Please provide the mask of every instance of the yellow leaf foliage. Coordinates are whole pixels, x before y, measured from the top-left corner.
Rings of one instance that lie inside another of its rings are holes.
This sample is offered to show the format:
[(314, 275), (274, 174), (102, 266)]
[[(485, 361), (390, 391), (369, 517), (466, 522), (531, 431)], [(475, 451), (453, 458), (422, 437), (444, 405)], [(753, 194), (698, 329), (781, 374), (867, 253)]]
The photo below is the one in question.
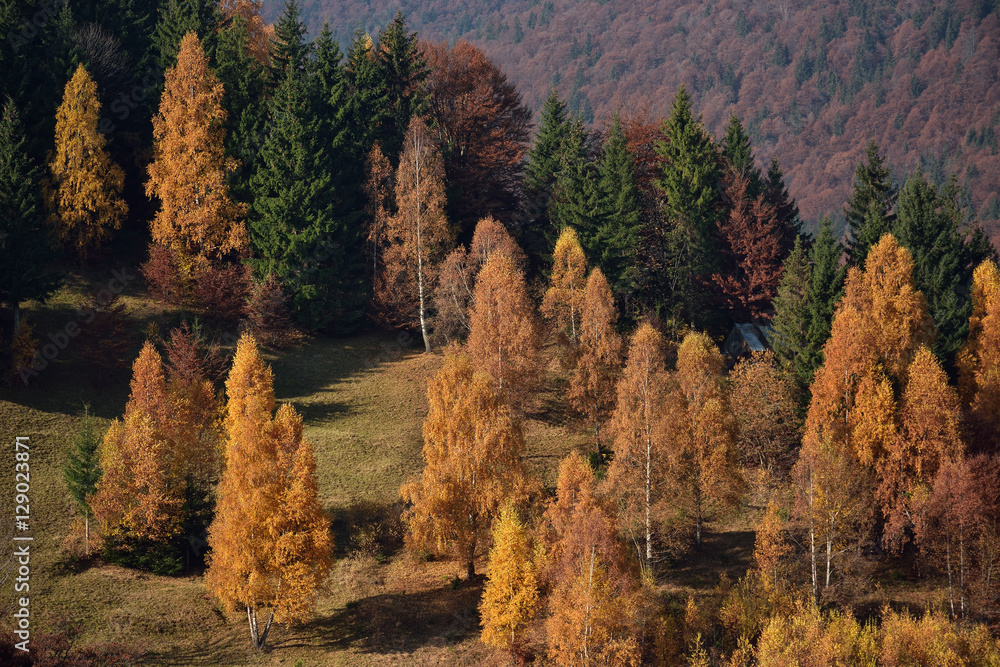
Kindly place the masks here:
[(249, 240), (244, 220), (245, 206), (230, 199), (226, 177), (237, 166), (234, 160), (225, 158), (224, 147), (226, 113), (222, 106), (223, 87), (209, 67), (207, 58), (195, 33), (190, 31), (182, 39), (176, 65), (167, 71), (158, 114), (153, 120), (154, 158), (148, 168), (147, 195), (160, 200), (160, 207), (150, 226), (154, 244), (172, 247), (185, 256), (214, 260), (233, 253), (242, 254), (248, 250)]
[(515, 508), (509, 504), (504, 506), (494, 523), (493, 534), (493, 545), (490, 551), (486, 582), (480, 607), (482, 631), (481, 638), (484, 644), (513, 651), (520, 633), (535, 615), (539, 602), (538, 578), (533, 557), (530, 533), (518, 516)]
[(518, 503), (527, 496), (527, 481), (521, 461), (524, 443), (520, 425), (502, 398), (497, 394), (489, 377), (473, 370), (469, 357), (454, 347), (447, 349), (445, 364), (430, 382), (428, 388), (429, 411), (424, 423), (424, 469), (420, 478), (408, 481), (400, 490), (401, 498), (410, 505), (404, 515), (409, 528), (407, 541), (410, 549), (453, 554), (465, 565), (470, 577), (474, 575), (474, 563), (478, 547), (488, 542), (491, 523), (505, 502)]
[(561, 232), (554, 249), (550, 286), (544, 296), (541, 307), (542, 315), (552, 322), (557, 331), (563, 334), (573, 344), (577, 343), (586, 285), (586, 259), (575, 230), (567, 225)]
[(776, 502), (770, 500), (763, 517), (756, 530), (755, 543), (753, 556), (759, 572), (767, 588), (772, 590), (778, 586), (778, 572), (781, 561), (793, 551), (785, 538), (785, 527)]
[(973, 311), (969, 320), (969, 335), (966, 343), (958, 354), (959, 384), (963, 402), (969, 408), (971, 425), (978, 442), (986, 451), (1000, 446), (1000, 271), (992, 261), (986, 260), (974, 271), (972, 299)]
[(111, 231), (120, 228), (128, 208), (121, 196), (124, 180), (124, 171), (110, 159), (105, 149), (106, 139), (98, 130), (101, 105), (96, 84), (81, 63), (66, 86), (62, 103), (56, 112), (55, 152), (49, 165), (52, 179), (49, 196), (57, 238), (83, 259), (110, 236)]

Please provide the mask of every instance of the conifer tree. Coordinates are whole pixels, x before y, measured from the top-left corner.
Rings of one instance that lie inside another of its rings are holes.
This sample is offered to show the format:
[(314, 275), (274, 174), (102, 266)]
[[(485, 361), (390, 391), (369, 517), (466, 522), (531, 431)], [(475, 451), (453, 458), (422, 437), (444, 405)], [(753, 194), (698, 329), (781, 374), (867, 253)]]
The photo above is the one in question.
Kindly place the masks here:
[(736, 173), (744, 177), (747, 182), (747, 196), (752, 200), (764, 192), (765, 187), (760, 170), (756, 165), (750, 141), (738, 116), (733, 112), (725, 129), (725, 135), (721, 144), (721, 149), (731, 169)]
[(983, 261), (974, 272), (972, 296), (973, 308), (969, 320), (969, 337), (957, 355), (960, 389), (963, 403), (967, 410), (973, 437), (969, 441), (980, 451), (990, 451), (1000, 443), (1000, 272), (993, 261)]
[(332, 566), (332, 543), (329, 521), (319, 501), (312, 446), (302, 438), (302, 419), (288, 403), (275, 410), (272, 370), (263, 362), (253, 337), (245, 336), (240, 339), (226, 386), (228, 400), (225, 421), (225, 470), (219, 483), (217, 512), (209, 530), (210, 559), (205, 578), (208, 588), (226, 610), (246, 612), (254, 649), (263, 649), (273, 620), (292, 622), (309, 619), (315, 609), (315, 595)]
[(834, 237), (829, 219), (825, 217), (820, 221), (820, 231), (810, 251), (811, 272), (808, 303), (809, 311), (808, 317), (807, 352), (803, 364), (803, 372), (808, 371), (810, 377), (823, 361), (823, 347), (830, 335), (835, 308), (842, 295), (847, 269), (839, 264), (844, 250)]
[(474, 371), (470, 359), (457, 348), (448, 348), (444, 365), (428, 385), (429, 411), (424, 423), (423, 472), (419, 478), (408, 481), (400, 490), (401, 498), (409, 505), (404, 517), (408, 527), (408, 546), (440, 554), (450, 552), (464, 565), (469, 579), (475, 577), (475, 561), (479, 548), (488, 541), (491, 524), (506, 503), (518, 504), (526, 498), (527, 481), (521, 460), (524, 442), (520, 424), (487, 375)]
[(493, 252), (478, 275), (473, 293), (473, 306), (470, 315), (470, 332), (467, 342), (468, 352), (477, 370), (483, 372), (493, 380), (496, 391), (516, 409), (522, 408), (539, 382), (539, 333), (533, 304), (529, 297), (523, 274), (513, 259), (505, 254)]
[(124, 184), (124, 171), (110, 159), (105, 149), (106, 138), (97, 130), (101, 106), (98, 96), (97, 85), (81, 64), (66, 86), (63, 101), (56, 114), (55, 153), (49, 165), (52, 179), (51, 203), (57, 238), (82, 260), (111, 236), (111, 231), (119, 228), (127, 212), (127, 206), (120, 194)]
[(264, 21), (261, 15), (263, 4), (262, 0), (220, 0), (219, 7), (222, 28), (234, 26), (238, 21), (245, 25), (247, 32), (247, 47), (260, 66), (266, 67), (270, 60), (270, 41), (273, 34), (273, 28)]
[(633, 264), (637, 256), (640, 239), (642, 210), (634, 160), (628, 149), (628, 143), (617, 113), (613, 118), (603, 150), (598, 163), (598, 180), (597, 184), (599, 196), (597, 207), (593, 262), (600, 266), (614, 289), (620, 291), (625, 289), (629, 277), (634, 271)]
[(156, 61), (161, 70), (165, 70), (175, 65), (182, 39), (189, 32), (194, 32), (202, 42), (206, 52), (211, 56), (214, 52), (218, 27), (222, 17), (217, 3), (207, 0), (168, 0), (160, 8), (152, 39), (153, 45), (157, 52)]
[(269, 105), (266, 138), (260, 152), (258, 169), (250, 181), (253, 202), (250, 218), (251, 241), (257, 255), (253, 261), (258, 276), (274, 275), (283, 286), (292, 314), (301, 324), (311, 329), (321, 329), (335, 322), (341, 329), (349, 329), (359, 319), (364, 296), (361, 286), (361, 258), (355, 250), (359, 244), (355, 230), (336, 215), (329, 155), (318, 128), (321, 123), (308, 90), (310, 83), (304, 73), (288, 68)]
[(158, 199), (161, 204), (151, 225), (154, 243), (171, 247), (184, 256), (213, 260), (246, 250), (248, 243), (246, 228), (242, 218), (245, 207), (230, 200), (226, 179), (236, 164), (224, 154), (226, 111), (222, 108), (223, 86), (208, 68), (207, 60), (196, 35), (190, 31), (182, 40), (176, 66), (168, 70), (159, 113), (153, 120), (155, 158), (148, 168), (147, 194)]
[(794, 199), (790, 196), (784, 181), (784, 177), (777, 158), (772, 158), (764, 183), (763, 192), (764, 202), (773, 208), (776, 220), (782, 232), (782, 244), (786, 252), (790, 252), (795, 240), (802, 233), (798, 207)]
[(549, 247), (554, 246), (559, 234), (567, 227), (573, 227), (579, 235), (581, 244), (589, 257), (594, 258), (599, 251), (595, 216), (597, 211), (597, 173), (594, 165), (588, 158), (586, 147), (586, 131), (579, 120), (569, 125), (566, 135), (560, 145), (559, 160), (560, 167), (555, 179), (548, 211), (551, 225), (546, 234)]
[(323, 28), (313, 44), (315, 57), (310, 66), (312, 76), (315, 80), (313, 93), (316, 99), (314, 105), (319, 123), (318, 131), (328, 156), (326, 169), (330, 171), (337, 195), (335, 204), (337, 212), (342, 215), (356, 215), (363, 207), (356, 174), (360, 164), (356, 147), (350, 145), (351, 135), (347, 78), (342, 52), (328, 24), (324, 23)]
[(615, 388), (622, 364), (622, 341), (615, 328), (618, 316), (610, 288), (600, 269), (596, 266), (591, 272), (587, 280), (581, 312), (579, 353), (576, 368), (572, 377), (568, 395), (573, 407), (593, 423), (598, 456), (601, 455), (600, 427), (610, 416), (615, 404)]
[(715, 251), (712, 234), (721, 212), (721, 174), (717, 149), (698, 117), (694, 115), (689, 94), (681, 85), (672, 103), (671, 111), (662, 128), (663, 137), (656, 145), (656, 151), (663, 164), (661, 175), (654, 183), (663, 197), (663, 212), (667, 226), (665, 232), (668, 269), (660, 280), (666, 279), (666, 289), (655, 290), (667, 296), (669, 302), (658, 306), (666, 307), (675, 322), (692, 322), (699, 324), (706, 322), (711, 314), (705, 312), (699, 281), (712, 273), (716, 266)]
[(90, 519), (94, 517), (90, 502), (96, 490), (102, 474), (99, 459), (100, 440), (95, 431), (94, 420), (89, 411), (89, 406), (85, 406), (85, 410), (79, 433), (74, 440), (73, 447), (64, 466), (63, 474), (68, 490), (85, 522), (85, 536), (86, 554), (90, 555), (89, 530)]
[(542, 315), (552, 322), (558, 332), (566, 336), (572, 346), (577, 344), (581, 322), (581, 316), (586, 285), (587, 262), (576, 233), (572, 227), (566, 226), (558, 238), (553, 255), (553, 263), (550, 286), (544, 296), (541, 307)]
[[(355, 146), (359, 152), (355, 157), (359, 165), (372, 149), (373, 145), (380, 140), (383, 126), (389, 122), (389, 108), (390, 92), (378, 59), (379, 55), (371, 37), (359, 29), (354, 34), (353, 39), (348, 51), (345, 72), (351, 134), (351, 145)], [(398, 165), (398, 153), (389, 153), (387, 147), (380, 145), (380, 151), (390, 159), (394, 167)], [(361, 177), (357, 181), (360, 188)]]
[(521, 632), (536, 614), (539, 602), (538, 582), (530, 532), (520, 519), (515, 508), (509, 504), (504, 506), (494, 524), (486, 581), (480, 608), (482, 630), (481, 639), (486, 645), (506, 649), (513, 654)]
[(304, 74), (307, 62), (311, 56), (312, 46), (306, 40), (307, 29), (301, 17), (301, 12), (298, 0), (285, 0), (282, 12), (274, 28), (274, 33), (271, 44), (270, 64), (272, 75), (272, 81), (277, 85), (287, 77), (289, 70), (299, 74)]
[(52, 257), (40, 184), (41, 170), (33, 165), (27, 151), (24, 130), (14, 103), (7, 99), (0, 122), (0, 240), (0, 300), (13, 311), (14, 322), (11, 331), (15, 335), (20, 326), (20, 304), (31, 299), (44, 300), (55, 290), (59, 282), (59, 276), (48, 270), (48, 262)]
[(891, 172), (873, 139), (868, 142), (865, 153), (865, 161), (858, 164), (854, 176), (852, 196), (844, 211), (849, 233), (848, 252), (849, 265), (862, 266), (871, 247), (894, 227), (894, 209), (898, 193), (892, 179)]
[(809, 366), (814, 355), (809, 345), (810, 313), (810, 293), (812, 269), (808, 260), (808, 255), (801, 238), (797, 236), (793, 249), (783, 264), (783, 274), (774, 303), (775, 314), (771, 324), (777, 333), (773, 345), (777, 358), (783, 369), (791, 371), (800, 387), (807, 387), (811, 380), (812, 370)]
[(524, 171), (524, 185), (528, 201), (528, 211), (532, 218), (517, 234), (519, 242), (529, 256), (532, 272), (539, 271), (551, 245), (550, 235), (551, 223), (549, 213), (553, 191), (561, 166), (562, 145), (570, 129), (565, 105), (553, 87), (543, 104), (538, 133), (527, 155)]
[(412, 118), (425, 113), (427, 109), (427, 101), (423, 86), (430, 72), (424, 57), (419, 47), (416, 32), (410, 32), (402, 11), (397, 11), (395, 17), (378, 35), (376, 50), (376, 60), (380, 78), (385, 84), (387, 95), (386, 117), (379, 133), (379, 141), (383, 151), (388, 155), (398, 155), (402, 147), (404, 138)]

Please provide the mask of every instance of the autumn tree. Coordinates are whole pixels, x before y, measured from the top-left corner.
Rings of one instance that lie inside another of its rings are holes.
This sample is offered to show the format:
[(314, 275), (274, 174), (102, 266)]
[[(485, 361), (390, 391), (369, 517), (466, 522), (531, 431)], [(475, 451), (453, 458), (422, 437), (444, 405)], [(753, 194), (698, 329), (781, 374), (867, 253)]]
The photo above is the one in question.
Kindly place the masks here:
[(738, 433), (736, 446), (745, 464), (757, 465), (780, 476), (786, 473), (794, 462), (793, 454), (801, 438), (801, 419), (798, 414), (798, 406), (795, 387), (789, 377), (779, 370), (772, 352), (756, 353), (750, 357), (739, 361), (729, 374), (729, 399), (736, 422)]
[(670, 389), (664, 356), (664, 341), (661, 333), (648, 323), (642, 323), (629, 342), (627, 361), (617, 387), (617, 403), (609, 425), (613, 438), (614, 457), (608, 470), (607, 483), (610, 492), (618, 499), (622, 515), (622, 528), (628, 533), (639, 532), (633, 538), (645, 568), (651, 568), (654, 554), (654, 529), (666, 492), (668, 442), (663, 427), (664, 422), (679, 419), (681, 406), (667, 398)]
[(521, 632), (536, 614), (539, 603), (538, 579), (532, 546), (531, 533), (518, 516), (513, 505), (505, 505), (494, 523), (491, 547), (487, 569), (487, 578), (480, 607), (482, 631), (481, 638), (485, 644), (499, 648), (505, 648), (513, 654)]
[(488, 375), (473, 370), (472, 359), (454, 347), (448, 349), (444, 366), (430, 382), (428, 388), (429, 411), (424, 423), (424, 469), (420, 477), (409, 481), (401, 487), (400, 494), (407, 506), (405, 520), (408, 527), (407, 542), (410, 547), (436, 553), (451, 553), (462, 562), (470, 579), (475, 576), (475, 560), (479, 549), (489, 541), (491, 523), (506, 503), (518, 503), (525, 498), (528, 484), (521, 460), (524, 443), (521, 427)]
[(745, 483), (736, 463), (736, 425), (728, 399), (723, 388), (723, 360), (720, 352), (706, 333), (689, 333), (678, 348), (676, 382), (672, 402), (678, 406), (679, 413), (663, 419), (666, 431), (668, 470), (667, 474), (668, 494), (675, 508), (693, 519), (695, 548), (701, 548), (704, 522), (738, 505), (745, 490)]
[(780, 509), (774, 501), (770, 501), (767, 506), (763, 517), (756, 527), (755, 543), (753, 555), (756, 566), (767, 587), (773, 589), (779, 586), (779, 568), (783, 559), (793, 552), (785, 537), (785, 526), (780, 513)]
[(124, 171), (110, 159), (105, 148), (107, 141), (98, 128), (101, 107), (95, 82), (81, 64), (66, 86), (62, 103), (56, 113), (55, 150), (49, 165), (51, 175), (50, 206), (58, 240), (82, 259), (110, 237), (112, 230), (119, 229), (128, 209), (120, 194), (124, 184)]
[(865, 150), (865, 159), (858, 164), (855, 173), (851, 198), (844, 210), (849, 232), (848, 255), (850, 264), (854, 266), (864, 265), (868, 252), (885, 234), (892, 230), (894, 219), (894, 209), (898, 192), (892, 180), (891, 172), (875, 141), (871, 138)]
[(565, 335), (571, 344), (575, 345), (578, 341), (581, 314), (585, 292), (587, 263), (575, 230), (568, 226), (563, 229), (555, 246), (550, 286), (544, 296), (541, 307), (541, 312), (554, 326), (559, 333)]
[(429, 307), (440, 260), (453, 236), (444, 213), (445, 202), (443, 161), (423, 118), (416, 117), (410, 122), (396, 176), (395, 190), (396, 214), (388, 218), (385, 231), (388, 244), (384, 251), (384, 275), (376, 299), (394, 314), (396, 321), (403, 325), (419, 324), (427, 353), (431, 350)]
[(230, 199), (226, 176), (236, 165), (224, 152), (226, 113), (222, 106), (223, 87), (208, 67), (207, 59), (195, 33), (188, 33), (182, 40), (176, 66), (168, 70), (158, 115), (153, 119), (154, 157), (148, 168), (147, 195), (158, 199), (161, 205), (151, 224), (153, 243), (171, 247), (186, 257), (216, 260), (231, 254), (242, 254), (248, 247), (248, 235), (242, 219), (244, 208)]
[(507, 254), (493, 253), (489, 258), (477, 277), (470, 316), (470, 331), (467, 341), (468, 352), (474, 367), (492, 379), (496, 392), (516, 408), (522, 407), (537, 383), (540, 368), (538, 324), (522, 273)]
[(977, 448), (987, 451), (1000, 442), (1000, 357), (1000, 274), (995, 263), (987, 261), (979, 265), (974, 273), (972, 297), (973, 309), (969, 321), (969, 336), (957, 357), (959, 372), (959, 385), (964, 406), (968, 409), (969, 422), (975, 436), (971, 442), (977, 443)]
[(611, 290), (601, 270), (595, 267), (588, 276), (580, 316), (580, 341), (577, 362), (571, 381), (568, 396), (574, 408), (587, 417), (589, 422), (593, 424), (598, 455), (602, 454), (600, 427), (610, 417), (615, 405), (615, 387), (622, 364), (622, 341), (616, 330), (618, 315)]
[[(215, 517), (209, 529), (210, 558), (205, 578), (208, 588), (226, 610), (246, 612), (254, 648), (263, 649), (273, 620), (292, 622), (308, 619), (315, 610), (315, 595), (332, 566), (332, 541), (329, 521), (319, 501), (312, 445), (303, 439), (302, 419), (288, 403), (275, 411), (272, 371), (263, 361), (252, 336), (241, 337), (226, 386), (227, 399), (224, 454), (226, 466), (218, 487), (218, 501)], [(268, 610), (268, 618), (261, 627), (264, 610)]]
[(491, 61), (480, 48), (462, 40), (450, 47), (446, 44), (425, 44), (424, 51), (430, 71), (426, 84), (430, 116), (434, 121), (434, 132), (444, 155), (445, 171), (449, 187), (448, 215), (459, 227), (461, 238), (470, 239), (474, 223), (485, 213), (502, 220), (508, 220), (516, 209), (520, 165), (525, 153), (531, 115), (516, 88), (504, 72)]
[(718, 220), (718, 247), (722, 257), (720, 271), (712, 274), (712, 279), (716, 286), (723, 306), (739, 321), (758, 320), (768, 316), (782, 276), (782, 263), (786, 254), (782, 232), (778, 225), (773, 207), (766, 203), (762, 195), (752, 196), (748, 177), (733, 171), (726, 173), (724, 197), (727, 213)]
[(94, 419), (89, 410), (89, 406), (85, 406), (85, 410), (79, 433), (74, 440), (73, 447), (63, 468), (63, 476), (68, 489), (85, 523), (85, 554), (90, 555), (89, 526), (93, 513), (91, 506), (91, 498), (95, 492), (102, 473), (99, 463), (99, 449), (101, 440), (95, 432)]
[(273, 26), (267, 24), (260, 15), (264, 3), (260, 0), (220, 0), (219, 9), (224, 24), (232, 25), (241, 22), (245, 24), (247, 35), (247, 44), (253, 57), (262, 65), (266, 65), (269, 60), (270, 39), (273, 33)]

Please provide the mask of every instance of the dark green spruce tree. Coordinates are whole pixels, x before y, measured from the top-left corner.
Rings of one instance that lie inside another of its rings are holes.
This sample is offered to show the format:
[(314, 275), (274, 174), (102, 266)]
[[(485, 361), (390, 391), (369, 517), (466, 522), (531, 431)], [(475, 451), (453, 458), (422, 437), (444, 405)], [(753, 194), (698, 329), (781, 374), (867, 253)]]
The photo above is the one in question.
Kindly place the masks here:
[(80, 429), (76, 437), (63, 469), (63, 475), (68, 491), (76, 504), (80, 516), (84, 519), (86, 552), (90, 554), (89, 537), (89, 521), (94, 517), (90, 505), (90, 498), (95, 492), (102, 475), (99, 452), (100, 440), (96, 432), (93, 416), (89, 412), (89, 407), (85, 406), (84, 414)]
[(546, 232), (547, 255), (550, 255), (563, 228), (570, 226), (576, 230), (589, 261), (593, 261), (598, 250), (597, 245), (596, 211), (597, 203), (597, 175), (595, 166), (589, 158), (586, 144), (588, 135), (580, 120), (570, 123), (568, 131), (561, 144), (558, 159), (560, 166), (553, 188), (553, 194), (549, 208), (550, 225)]
[(961, 191), (954, 177), (940, 192), (918, 172), (908, 178), (899, 196), (896, 216), (891, 231), (899, 243), (908, 249), (913, 257), (915, 284), (925, 295), (937, 332), (932, 349), (949, 364), (968, 335), (968, 319), (971, 312), (970, 293), (974, 268), (985, 259), (994, 257), (995, 253), (982, 231), (969, 220), (967, 212), (961, 203)]
[(209, 58), (213, 56), (217, 41), (216, 37), (221, 19), (217, 1), (211, 0), (167, 0), (160, 7), (152, 38), (152, 45), (155, 51), (156, 63), (162, 71), (174, 66), (182, 38), (188, 31), (195, 31), (205, 51)]
[(272, 81), (275, 86), (280, 86), (285, 77), (286, 70), (292, 69), (299, 73), (304, 73), (308, 61), (311, 55), (311, 45), (306, 39), (307, 28), (301, 18), (301, 10), (297, 0), (285, 0), (283, 11), (274, 27), (274, 35), (271, 42), (271, 67)]
[(615, 291), (620, 293), (626, 289), (631, 281), (639, 247), (642, 219), (642, 210), (634, 161), (628, 147), (618, 114), (615, 114), (598, 164), (598, 195), (593, 262), (599, 265)]
[(750, 140), (740, 120), (734, 113), (731, 117), (725, 129), (725, 135), (721, 145), (722, 151), (730, 167), (738, 173), (746, 177), (748, 184), (747, 195), (752, 200), (757, 198), (763, 191), (764, 185), (761, 172), (756, 165)]
[(803, 368), (807, 369), (810, 378), (823, 361), (822, 349), (830, 335), (836, 305), (842, 295), (847, 266), (840, 266), (844, 249), (834, 236), (830, 220), (825, 217), (820, 222), (820, 229), (811, 249), (810, 256), (812, 267), (809, 300), (809, 321), (807, 354), (803, 361)]
[(844, 211), (848, 229), (848, 261), (851, 266), (863, 266), (869, 250), (894, 224), (894, 209), (898, 193), (892, 180), (891, 171), (874, 140), (870, 140), (866, 148), (864, 161), (858, 164), (854, 175), (852, 195)]
[(293, 315), (300, 324), (311, 329), (352, 330), (360, 320), (364, 299), (360, 246), (357, 237), (358, 222), (337, 216), (328, 157), (313, 104), (315, 97), (309, 90), (311, 83), (302, 72), (289, 67), (269, 104), (266, 139), (260, 153), (257, 169), (251, 180), (253, 202), (249, 216), (251, 240), (256, 256), (253, 262), (258, 278), (274, 274), (283, 286)]
[[(356, 147), (357, 158), (362, 164), (376, 142), (381, 139), (383, 126), (389, 122), (389, 108), (390, 94), (387, 82), (384, 78), (384, 70), (379, 66), (377, 53), (370, 36), (359, 29), (354, 34), (347, 56), (345, 74), (347, 113), (351, 135), (351, 145)], [(385, 152), (385, 147), (381, 147), (387, 159), (395, 166), (398, 162), (398, 153)], [(359, 192), (364, 178), (363, 173), (358, 173), (357, 180)]]
[(813, 371), (811, 365), (812, 353), (809, 336), (811, 311), (810, 302), (812, 270), (809, 261), (809, 255), (801, 237), (796, 237), (792, 251), (783, 264), (783, 274), (774, 303), (775, 315), (771, 323), (776, 333), (773, 348), (781, 367), (793, 375), (801, 389), (809, 386)]
[(32, 163), (27, 151), (25, 133), (14, 104), (9, 98), (5, 103), (0, 121), (0, 301), (9, 309), (12, 319), (9, 326), (4, 326), (8, 341), (20, 326), (20, 305), (29, 300), (44, 300), (56, 290), (60, 281), (59, 276), (48, 269), (53, 256), (41, 189), (41, 170)]
[(782, 231), (782, 239), (785, 249), (790, 252), (796, 239), (802, 234), (802, 225), (797, 204), (788, 191), (781, 168), (776, 158), (772, 157), (763, 187), (763, 196), (765, 202), (773, 207), (777, 221)]
[(665, 241), (664, 276), (667, 285), (654, 290), (657, 301), (648, 305), (667, 317), (674, 327), (689, 324), (704, 329), (717, 324), (721, 314), (712, 312), (704, 306), (709, 302), (702, 282), (718, 268), (718, 257), (712, 239), (721, 213), (721, 173), (719, 151), (692, 108), (691, 99), (682, 85), (673, 100), (670, 114), (663, 124), (663, 139), (656, 143), (656, 151), (662, 162), (662, 173), (654, 183), (662, 195), (665, 227), (662, 231)]
[(379, 140), (386, 155), (398, 156), (402, 148), (404, 137), (412, 117), (426, 112), (428, 104), (423, 85), (430, 73), (426, 60), (420, 50), (416, 33), (409, 31), (404, 15), (399, 10), (393, 20), (378, 35), (376, 53), (376, 63), (386, 88), (387, 96), (386, 116), (379, 132)]

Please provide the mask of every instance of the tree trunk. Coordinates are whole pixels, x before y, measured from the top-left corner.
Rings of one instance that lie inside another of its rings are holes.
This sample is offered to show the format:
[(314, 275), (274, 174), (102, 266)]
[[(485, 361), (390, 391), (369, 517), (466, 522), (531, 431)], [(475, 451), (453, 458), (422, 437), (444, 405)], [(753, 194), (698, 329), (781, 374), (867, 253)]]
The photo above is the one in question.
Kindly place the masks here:
[(595, 421), (594, 427), (596, 446), (596, 450), (599, 463), (600, 462), (602, 453), (601, 443), (600, 436), (600, 422)]
[(956, 617), (953, 590), (952, 571), (950, 553), (950, 539), (946, 544), (946, 561), (948, 581), (949, 600), (952, 619)]
[(833, 554), (832, 549), (832, 529), (831, 532), (827, 537), (826, 544), (826, 565), (825, 588), (829, 588), (832, 568), (832, 558)]
[(652, 557), (651, 515), (651, 439), (647, 433), (646, 442), (646, 468), (645, 491), (645, 520), (646, 542), (646, 556), (647, 564), (651, 569)]
[(89, 515), (85, 515), (85, 547), (88, 558), (90, 554), (89, 543)]
[(811, 567), (813, 598), (814, 603), (818, 603), (818, 582), (817, 559), (816, 540), (815, 521), (812, 471), (810, 467), (809, 480), (809, 506), (810, 516), (809, 525), (810, 543)]

